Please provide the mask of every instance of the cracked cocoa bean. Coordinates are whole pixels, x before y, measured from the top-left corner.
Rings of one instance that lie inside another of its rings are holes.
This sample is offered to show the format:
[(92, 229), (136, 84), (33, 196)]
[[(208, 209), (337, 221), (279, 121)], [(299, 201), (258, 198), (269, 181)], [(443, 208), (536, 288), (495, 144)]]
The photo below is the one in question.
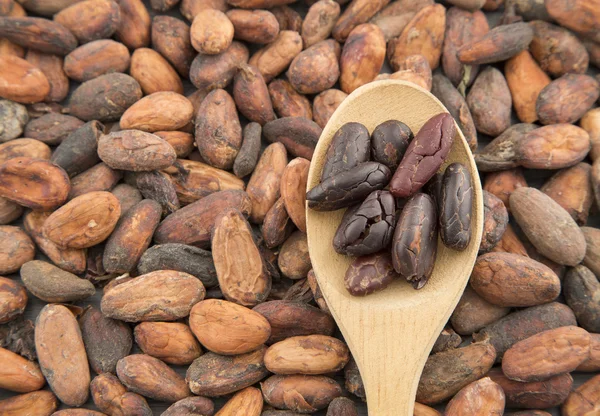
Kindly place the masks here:
[(391, 176), (391, 172), (385, 165), (375, 162), (365, 162), (351, 169), (330, 177), (316, 186), (307, 193), (307, 199), (310, 208), (319, 211), (332, 211), (350, 206), (361, 200), (367, 196), (372, 192), (384, 188), (388, 183)]
[(405, 154), (408, 147), (414, 136), (410, 128), (405, 124), (397, 120), (389, 120), (378, 125), (374, 130), (371, 136), (371, 156), (374, 161), (381, 163), (387, 166), (390, 170), (395, 171)]
[(414, 194), (433, 177), (448, 155), (456, 132), (455, 123), (451, 115), (446, 112), (433, 117), (425, 123), (410, 144), (390, 183), (390, 191), (394, 196), (406, 198)]
[(334, 237), (333, 245), (336, 252), (353, 256), (363, 256), (375, 253), (388, 247), (391, 242), (396, 221), (395, 216), (396, 206), (394, 197), (387, 191), (375, 191), (369, 195), (361, 205), (349, 215), (344, 217)]
[(394, 269), (417, 289), (421, 289), (427, 282), (433, 271), (437, 250), (437, 211), (433, 199), (427, 194), (419, 193), (409, 200), (402, 212), (394, 233), (392, 247), (392, 256)]
[(327, 151), (321, 174), (321, 182), (333, 176), (353, 168), (362, 163), (369, 161), (370, 151), (369, 147), (370, 143), (369, 132), (365, 126), (356, 122), (350, 122), (341, 126), (334, 135)]
[(447, 167), (443, 177), (439, 210), (440, 219), (440, 232), (443, 243), (447, 246), (456, 250), (463, 251), (468, 245), (471, 238), (471, 223), (473, 196), (473, 190), (470, 173), (466, 167), (459, 163), (453, 163)]
[(393, 267), (392, 256), (386, 252), (356, 258), (347, 269), (344, 279), (346, 288), (353, 296), (364, 296), (384, 289), (398, 276)]

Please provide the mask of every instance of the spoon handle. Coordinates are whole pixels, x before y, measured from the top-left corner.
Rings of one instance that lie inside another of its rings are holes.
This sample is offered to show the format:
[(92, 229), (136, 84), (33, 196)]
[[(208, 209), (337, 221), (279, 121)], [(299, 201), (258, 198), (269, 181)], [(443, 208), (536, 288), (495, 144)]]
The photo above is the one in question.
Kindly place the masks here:
[(346, 338), (355, 341), (350, 346), (362, 376), (367, 398), (369, 416), (412, 416), (417, 389), (423, 368), (434, 342), (446, 322), (439, 319), (435, 306), (429, 304), (428, 308), (416, 307), (416, 311), (406, 309), (382, 311), (378, 313), (367, 313), (361, 317), (356, 317), (363, 322), (358, 332)]

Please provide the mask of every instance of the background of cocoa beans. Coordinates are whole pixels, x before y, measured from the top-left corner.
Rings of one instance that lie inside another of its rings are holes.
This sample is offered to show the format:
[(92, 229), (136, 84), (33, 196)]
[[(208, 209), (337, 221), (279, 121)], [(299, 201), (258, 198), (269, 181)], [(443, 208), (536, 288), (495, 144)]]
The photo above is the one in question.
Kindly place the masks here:
[[(525, 175), (529, 186), (538, 188), (551, 176), (557, 172), (554, 170), (543, 171), (539, 170), (526, 170)], [(46, 303), (34, 296), (29, 296), (28, 305), (23, 318), (35, 321), (41, 309)], [(171, 404), (148, 399), (149, 404), (156, 416), (167, 409)], [(574, 389), (596, 374), (593, 373), (574, 373)], [(82, 304), (91, 305), (100, 309), (101, 290), (97, 290), (94, 296), (85, 300)], [(503, 12), (486, 12), (490, 27), (495, 27), (500, 19)], [(587, 226), (600, 228), (600, 213), (592, 212), (587, 222)], [(308, 7), (302, 0), (290, 5), (303, 16), (307, 13)], [(173, 16), (186, 21), (181, 15), (178, 6), (171, 10), (160, 14)], [(356, 401), (360, 415), (367, 415), (366, 405), (351, 395), (349, 396)], [(480, 150), (491, 140), (479, 132), (478, 137)], [(195, 90), (189, 80), (183, 78), (185, 93), (187, 95)], [(188, 366), (170, 366), (184, 377)], [(6, 391), (0, 390), (0, 400), (17, 395)], [(222, 398), (214, 400), (216, 409), (220, 408), (227, 400)], [(600, 71), (591, 64), (587, 74), (597, 75)], [(82, 407), (90, 409), (96, 409), (90, 397), (89, 402)], [(158, 13), (150, 8), (149, 2), (145, 1), (146, 6), (152, 17)], [(392, 72), (387, 61), (381, 72), (386, 73)], [(142, 352), (135, 342), (131, 354)], [(37, 259), (48, 260), (37, 249)], [(518, 122), (513, 109), (512, 120), (513, 124)], [(250, 45), (251, 55), (259, 47)], [(548, 410), (554, 415), (560, 414), (558, 409)], [(470, 344), (471, 340), (467, 337), (463, 341), (463, 345)], [(77, 84), (71, 80), (71, 93)], [(326, 411), (321, 411), (315, 415), (325, 415)], [(436, 406), (442, 412), (445, 406)], [(343, 376), (338, 379), (343, 386)], [(244, 117), (240, 115), (243, 125), (245, 121)], [(61, 405), (58, 409), (63, 409), (68, 407)], [(451, 5), (441, 2), (447, 7), (451, 7)], [(439, 73), (442, 69), (438, 69), (433, 73)], [(558, 300), (562, 301), (562, 295)], [(64, 102), (68, 102), (68, 97)]]

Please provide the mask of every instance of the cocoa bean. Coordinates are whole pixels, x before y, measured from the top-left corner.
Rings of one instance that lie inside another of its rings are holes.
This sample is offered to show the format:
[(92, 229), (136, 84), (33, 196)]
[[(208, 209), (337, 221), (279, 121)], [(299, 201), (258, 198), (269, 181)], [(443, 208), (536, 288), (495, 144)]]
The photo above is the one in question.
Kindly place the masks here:
[(243, 354), (257, 350), (271, 336), (271, 327), (268, 320), (259, 313), (240, 305), (228, 301), (213, 299), (209, 299), (198, 303), (192, 309), (190, 313), (190, 328), (203, 346), (212, 352), (223, 355), (234, 355)]
[(275, 300), (262, 303), (253, 308), (253, 311), (258, 312), (266, 318), (271, 326), (271, 335), (266, 343), (271, 344), (293, 336), (311, 335), (315, 334), (328, 335), (332, 335), (335, 325), (332, 317), (327, 313), (315, 307), (299, 302), (280, 300)]
[(237, 71), (238, 66), (248, 62), (249, 54), (248, 48), (240, 42), (234, 41), (229, 48), (220, 54), (216, 55), (208, 55), (198, 54), (191, 64), (189, 75), (191, 82), (200, 90), (207, 91), (219, 88), (225, 88), (232, 80)]
[(194, 18), (190, 30), (190, 36), (191, 44), (195, 50), (203, 54), (213, 55), (218, 54), (224, 51), (231, 45), (234, 35), (234, 26), (227, 16), (221, 11), (210, 8), (206, 8), (198, 12)]
[(190, 396), (191, 394), (184, 379), (164, 363), (158, 359), (144, 354), (133, 354), (119, 360), (117, 364), (117, 374), (121, 382), (131, 391), (152, 399), (172, 403)]
[[(268, 87), (273, 107), (279, 117), (303, 117), (309, 119), (313, 118), (311, 104), (307, 97), (298, 93), (287, 80), (275, 79), (270, 83)], [(320, 96), (327, 92), (324, 92), (318, 95)]]
[(495, 27), (484, 35), (465, 44), (457, 51), (457, 58), (464, 64), (486, 64), (498, 62), (506, 60), (516, 55), (523, 50), (527, 49), (533, 38), (533, 30), (527, 23), (520, 22)]
[(338, 19), (333, 29), (332, 34), (333, 37), (340, 42), (346, 42), (351, 32), (358, 26), (369, 21), (374, 15), (390, 3), (390, 0), (377, 0), (373, 1), (365, 0), (355, 0), (347, 7)]
[(20, 272), (23, 283), (33, 295), (49, 303), (63, 303), (85, 299), (95, 294), (95, 288), (89, 281), (79, 278), (75, 275), (45, 262), (37, 260), (33, 260), (22, 265)]
[(23, 264), (32, 260), (35, 255), (35, 246), (29, 236), (19, 227), (5, 225), (7, 226), (0, 226), (0, 275), (10, 274), (18, 271)]
[(304, 19), (301, 32), (304, 46), (305, 49), (315, 44), (328, 38), (331, 34), (341, 11), (340, 5), (332, 0), (322, 0), (315, 3), (310, 7)]
[(69, 78), (80, 82), (84, 82), (105, 74), (112, 72), (124, 72), (129, 68), (130, 62), (130, 55), (126, 46), (121, 43), (108, 39), (94, 41), (83, 45), (75, 49), (65, 57), (64, 64), (64, 71)]
[(158, 322), (142, 322), (135, 327), (134, 334), (136, 343), (144, 353), (159, 359), (169, 364), (182, 365), (190, 364), (203, 353), (198, 342), (187, 325), (180, 323)]
[(204, 397), (199, 397), (193, 396), (177, 401), (163, 412), (162, 416), (201, 416), (212, 415), (214, 411), (214, 405), (211, 400)]
[[(265, 401), (277, 408), (290, 410), (303, 413), (315, 412), (319, 410), (327, 407), (332, 400), (342, 395), (342, 390), (340, 385), (333, 379), (323, 376), (290, 375), (286, 376), (278, 375), (274, 375), (265, 380), (261, 385)], [(291, 401), (285, 398), (292, 393), (300, 399)]]
[(27, 293), (24, 287), (16, 281), (6, 278), (0, 276), (0, 298), (2, 301), (0, 305), (0, 324), (6, 323), (15, 319), (22, 315), (26, 307), (28, 298)]
[(120, 180), (123, 176), (123, 172), (114, 170), (109, 167), (104, 163), (99, 163), (71, 179), (71, 189), (69, 193), (69, 200), (90, 192), (101, 191), (110, 191)]
[(301, 94), (316, 94), (332, 87), (337, 81), (340, 76), (340, 68), (338, 62), (340, 58), (341, 48), (339, 44), (334, 39), (329, 39), (314, 44), (298, 54), (292, 61), (286, 75), (293, 87)]
[(56, 397), (52, 392), (46, 391), (36, 391), (11, 397), (0, 401), (0, 411), (7, 416), (17, 416), (29, 413), (41, 416), (49, 416), (54, 413), (58, 406), (58, 401)]
[(566, 305), (555, 302), (528, 308), (511, 313), (503, 318), (487, 326), (482, 330), (474, 334), (473, 338), (477, 341), (488, 339), (495, 348), (498, 360), (500, 360), (504, 354), (511, 346), (520, 341), (543, 331), (569, 325), (576, 325), (576, 318), (571, 309)]
[(231, 9), (226, 14), (234, 28), (234, 38), (238, 40), (254, 43), (263, 44), (268, 44), (275, 40), (279, 31), (279, 23), (273, 13), (265, 10), (251, 10)]
[(261, 392), (259, 389), (252, 387), (247, 387), (247, 388), (237, 393), (214, 415), (217, 416), (241, 416), (242, 414), (246, 416), (260, 416), (263, 406), (263, 400)]
[(313, 104), (313, 117), (316, 123), (319, 127), (324, 128), (327, 123), (335, 111), (346, 97), (348, 96), (345, 92), (335, 89), (331, 89), (323, 92), (315, 97)]
[(38, 390), (44, 386), (46, 382), (38, 364), (30, 361), (5, 348), (0, 348), (0, 361), (2, 365), (0, 372), (0, 387), (6, 390), (13, 391), (19, 393), (26, 393)]
[(287, 68), (292, 61), (302, 50), (302, 40), (299, 33), (291, 30), (281, 30), (274, 41), (256, 52), (249, 60), (250, 65), (255, 66), (261, 73), (264, 79), (267, 83), (280, 74)]
[(452, 398), (446, 407), (445, 415), (450, 416), (456, 416), (464, 414), (463, 412), (473, 412), (476, 414), (484, 414), (492, 416), (498, 415), (499, 416), (504, 414), (505, 400), (505, 395), (501, 387), (488, 377), (484, 377), (467, 385)]
[(143, 98), (127, 109), (120, 119), (120, 128), (124, 130), (129, 129), (135, 129), (147, 132), (154, 132), (164, 130), (177, 130), (183, 128), (192, 121), (193, 107), (190, 101), (182, 95), (169, 91), (162, 91), (153, 93)]
[(66, 27), (59, 23), (51, 20), (33, 17), (14, 17), (2, 16), (0, 19), (0, 36), (22, 47), (50, 54), (65, 55), (77, 47), (77, 40), (73, 34)]
[(495, 305), (489, 302), (477, 294), (477, 293), (471, 286), (467, 286), (452, 315), (450, 321), (456, 332), (462, 335), (470, 335), (499, 320), (510, 312), (510, 308)]
[(510, 198), (511, 211), (524, 233), (540, 253), (557, 263), (574, 266), (583, 260), (586, 250), (586, 242), (583, 234), (568, 212), (551, 198), (535, 188), (523, 187), (514, 191)]
[[(359, 87), (372, 81), (379, 73), (385, 59), (385, 40), (383, 32), (376, 25), (364, 23), (357, 26), (350, 31), (342, 52), (340, 59), (340, 85), (342, 90), (349, 94)], [(364, 57), (364, 62), (360, 57)]]
[(486, 252), (492, 250), (500, 241), (508, 225), (509, 218), (508, 213), (506, 208), (500, 199), (485, 190), (483, 193), (484, 209), (484, 217), (483, 234), (479, 250), (481, 252)]
[(71, 177), (72, 177), (94, 166), (101, 161), (97, 153), (97, 140), (104, 132), (105, 128), (103, 124), (97, 121), (90, 121), (72, 132), (65, 138), (61, 142), (52, 154), (51, 161), (61, 167)]
[(35, 331), (35, 344), (40, 366), (49, 385), (60, 401), (69, 406), (81, 406), (87, 401), (89, 394), (90, 375), (88, 361), (80, 329), (76, 319), (72, 312), (65, 306), (53, 304), (48, 304), (41, 310), (36, 320)]
[(261, 137), (262, 129), (260, 124), (252, 122), (246, 125), (243, 130), (243, 139), (242, 144), (234, 162), (233, 171), (238, 178), (242, 178), (245, 177), (253, 172), (258, 162), (261, 148)]
[(231, 356), (224, 356), (209, 352), (198, 358), (191, 364), (186, 373), (186, 379), (192, 392), (203, 396), (216, 397), (225, 395), (236, 392), (252, 385), (266, 377), (269, 373), (264, 364), (265, 347), (261, 346), (256, 350), (248, 353)]
[(146, 48), (140, 48), (135, 50), (131, 57), (130, 72), (131, 76), (138, 82), (144, 94), (148, 95), (162, 91), (170, 91), (183, 94), (183, 84), (178, 74), (168, 61), (157, 52), (152, 49)]
[(243, 63), (238, 69), (238, 71), (234, 78), (233, 96), (237, 107), (244, 116), (250, 120), (263, 125), (276, 118), (271, 101), (267, 85), (257, 68)]
[(119, 0), (119, 5), (121, 17), (120, 23), (116, 31), (116, 37), (130, 49), (135, 49), (148, 46), (150, 42), (150, 35), (151, 21), (150, 16), (144, 4), (139, 0)]
[(114, 169), (133, 171), (152, 171), (166, 168), (172, 165), (176, 159), (176, 155), (174, 149), (166, 142), (158, 136), (138, 130), (123, 130), (121, 131), (107, 134), (100, 137), (98, 141), (98, 154), (101, 160)]

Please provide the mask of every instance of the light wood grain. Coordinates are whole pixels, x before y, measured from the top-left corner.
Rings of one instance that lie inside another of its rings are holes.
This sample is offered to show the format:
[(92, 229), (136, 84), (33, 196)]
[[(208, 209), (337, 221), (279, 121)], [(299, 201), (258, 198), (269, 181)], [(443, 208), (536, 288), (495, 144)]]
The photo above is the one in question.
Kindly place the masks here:
[[(343, 277), (352, 259), (338, 254), (333, 250), (332, 239), (343, 214), (343, 210), (332, 212), (319, 212), (307, 209), (308, 244), (313, 267), (327, 303), (358, 364), (365, 386), (370, 416), (412, 416), (417, 386), (424, 364), (437, 337), (449, 318), (467, 283), (478, 252), (483, 227), (483, 208), (481, 184), (472, 155), (462, 134), (458, 129), (449, 157), (442, 169), (449, 163), (460, 162), (469, 168), (473, 180), (474, 194), (471, 242), (465, 251), (460, 252), (447, 248), (439, 240), (437, 259), (431, 280), (423, 289), (416, 291), (407, 282), (398, 280), (384, 291), (361, 298), (351, 296), (344, 287)], [(334, 134), (343, 124), (353, 121), (363, 123), (371, 133), (378, 124), (394, 118), (405, 123), (416, 133), (426, 121), (437, 114), (448, 110), (430, 93), (408, 82), (386, 80), (368, 84), (356, 90), (341, 104), (324, 129), (313, 156), (308, 181), (308, 190), (318, 183), (327, 150)]]

